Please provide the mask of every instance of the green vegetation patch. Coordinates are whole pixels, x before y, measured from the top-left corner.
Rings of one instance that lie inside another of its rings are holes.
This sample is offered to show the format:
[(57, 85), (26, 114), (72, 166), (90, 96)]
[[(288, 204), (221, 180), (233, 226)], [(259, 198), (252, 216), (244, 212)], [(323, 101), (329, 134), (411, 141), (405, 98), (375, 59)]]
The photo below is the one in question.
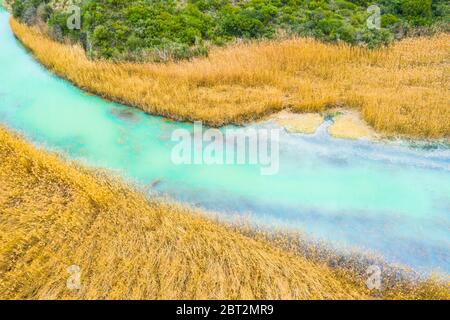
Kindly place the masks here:
[[(33, 24), (39, 21), (47, 22), (53, 37), (61, 42), (65, 37), (82, 42), (91, 57), (133, 61), (150, 60), (156, 61), (177, 60), (207, 54), (211, 45), (223, 45), (238, 39), (269, 39), (292, 36), (304, 36), (317, 38), (329, 42), (344, 42), (354, 45), (363, 45), (373, 48), (414, 33), (420, 29), (421, 33), (439, 30), (448, 30), (450, 18), (450, 3), (444, 0), (381, 0), (377, 1), (357, 0), (189, 0), (182, 1), (164, 0), (16, 0), (13, 5), (14, 16), (27, 24)], [(67, 11), (74, 2), (81, 7), (81, 30), (72, 30), (67, 27), (67, 19), (75, 13)], [(381, 28), (370, 28), (367, 23), (368, 18), (375, 13), (367, 9), (372, 5), (378, 5), (381, 13)]]

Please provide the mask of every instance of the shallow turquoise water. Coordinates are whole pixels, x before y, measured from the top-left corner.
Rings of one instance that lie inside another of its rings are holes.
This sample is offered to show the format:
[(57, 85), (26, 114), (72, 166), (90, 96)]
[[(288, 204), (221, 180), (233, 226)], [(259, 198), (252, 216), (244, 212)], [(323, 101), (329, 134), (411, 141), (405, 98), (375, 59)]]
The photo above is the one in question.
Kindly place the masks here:
[[(161, 182), (156, 188), (176, 199), (218, 211), (225, 217), (245, 214), (254, 222), (268, 226), (286, 226), (303, 230), (311, 236), (336, 246), (355, 247), (383, 255), (388, 261), (401, 263), (426, 272), (433, 270), (450, 272), (450, 149), (423, 150), (410, 148), (402, 144), (387, 144), (333, 139), (326, 134), (325, 127), (312, 136), (282, 134), (280, 149), (280, 173), (273, 176), (261, 176), (258, 166), (172, 165), (170, 154), (175, 143), (170, 140), (172, 131), (177, 128), (193, 129), (191, 124), (172, 122), (88, 95), (70, 84), (46, 71), (15, 40), (8, 26), (8, 15), (0, 8), (0, 123), (21, 132), (35, 143), (50, 149), (65, 152), (70, 158), (83, 160), (91, 165), (108, 168), (140, 184), (148, 184), (159, 178)], [(269, 122), (261, 126), (275, 126)]]

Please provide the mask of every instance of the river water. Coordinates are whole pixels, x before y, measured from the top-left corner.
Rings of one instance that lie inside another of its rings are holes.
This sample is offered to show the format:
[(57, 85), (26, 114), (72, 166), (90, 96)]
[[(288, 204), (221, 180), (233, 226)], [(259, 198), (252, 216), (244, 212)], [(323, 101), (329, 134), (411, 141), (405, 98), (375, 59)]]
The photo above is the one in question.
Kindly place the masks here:
[[(52, 74), (39, 65), (14, 38), (8, 24), (9, 15), (0, 7), (0, 123), (24, 135), (38, 146), (57, 151), (92, 166), (107, 168), (136, 183), (146, 185), (159, 180), (154, 189), (177, 200), (218, 212), (225, 219), (243, 214), (252, 222), (268, 227), (280, 226), (302, 230), (310, 237), (340, 248), (353, 248), (381, 255), (389, 262), (402, 264), (427, 273), (431, 271), (450, 272), (450, 151), (449, 147), (417, 148), (405, 143), (382, 143), (336, 139), (329, 136), (324, 125), (315, 135), (307, 135), (282, 133), (280, 139), (280, 169), (277, 175), (264, 176), (260, 174), (260, 167), (255, 165), (175, 165), (171, 160), (171, 152), (176, 143), (170, 140), (173, 130), (182, 128), (192, 131), (192, 124), (174, 122), (146, 114), (136, 109), (109, 102), (86, 93)], [(272, 127), (276, 125), (269, 122), (258, 126)]]

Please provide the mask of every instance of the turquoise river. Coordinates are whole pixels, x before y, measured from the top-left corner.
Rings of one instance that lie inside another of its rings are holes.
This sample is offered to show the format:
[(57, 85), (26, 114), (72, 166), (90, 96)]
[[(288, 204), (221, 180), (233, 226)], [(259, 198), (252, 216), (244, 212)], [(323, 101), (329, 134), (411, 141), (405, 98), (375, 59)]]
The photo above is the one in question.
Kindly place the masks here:
[[(350, 248), (383, 256), (389, 263), (398, 263), (426, 273), (433, 271), (450, 273), (450, 148), (444, 146), (418, 147), (405, 142), (379, 142), (342, 140), (329, 137), (324, 124), (315, 135), (289, 134), (283, 131), (280, 137), (279, 174), (265, 176), (260, 174), (260, 167), (255, 165), (176, 165), (171, 160), (171, 152), (176, 143), (171, 140), (172, 130), (181, 128), (193, 131), (193, 124), (174, 122), (146, 114), (136, 109), (109, 102), (88, 94), (49, 72), (33, 59), (14, 37), (8, 25), (9, 14), (0, 7), (0, 124), (22, 134), (39, 147), (57, 151), (91, 166), (106, 168), (139, 185), (148, 185), (157, 180), (161, 181), (154, 188), (160, 193), (182, 202), (217, 212), (224, 219), (243, 215), (250, 221), (266, 227), (287, 227), (301, 230), (310, 238), (322, 241), (337, 248)], [(270, 122), (253, 126), (276, 126)]]

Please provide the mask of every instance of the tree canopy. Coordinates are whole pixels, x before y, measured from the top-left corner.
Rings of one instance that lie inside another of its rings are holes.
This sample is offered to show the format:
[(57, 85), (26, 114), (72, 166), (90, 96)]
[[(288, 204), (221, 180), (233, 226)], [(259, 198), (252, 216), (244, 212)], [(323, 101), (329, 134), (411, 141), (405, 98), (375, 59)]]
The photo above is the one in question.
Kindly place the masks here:
[[(210, 45), (223, 45), (236, 39), (271, 39), (291, 35), (313, 37), (330, 42), (342, 41), (354, 45), (362, 45), (373, 47), (386, 44), (418, 29), (427, 30), (439, 25), (448, 30), (450, 18), (450, 4), (444, 0), (380, 0), (376, 1), (360, 0), (190, 0), (181, 1), (169, 0), (84, 0), (76, 1), (81, 7), (82, 30), (70, 30), (67, 26), (67, 19), (73, 13), (64, 11), (61, 7), (67, 7), (75, 0), (64, 0), (64, 6), (54, 4), (63, 1), (35, 0), (15, 0), (13, 4), (14, 16), (30, 25), (41, 19), (49, 24), (52, 36), (57, 40), (68, 38), (83, 42), (85, 46), (90, 48), (92, 56), (125, 60), (138, 60), (150, 57), (155, 60), (180, 59), (207, 54)], [(381, 10), (381, 28), (368, 28), (367, 19), (374, 13), (367, 10), (372, 4), (378, 5)]]

